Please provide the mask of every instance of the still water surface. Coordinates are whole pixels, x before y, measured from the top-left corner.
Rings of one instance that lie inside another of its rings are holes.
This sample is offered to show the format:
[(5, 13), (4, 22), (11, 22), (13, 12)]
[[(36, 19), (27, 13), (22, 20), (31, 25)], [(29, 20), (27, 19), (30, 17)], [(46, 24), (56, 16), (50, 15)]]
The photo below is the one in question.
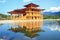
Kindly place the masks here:
[(7, 40), (60, 40), (60, 21), (37, 21), (33, 22), (20, 22), (10, 23), (0, 24), (0, 39)]

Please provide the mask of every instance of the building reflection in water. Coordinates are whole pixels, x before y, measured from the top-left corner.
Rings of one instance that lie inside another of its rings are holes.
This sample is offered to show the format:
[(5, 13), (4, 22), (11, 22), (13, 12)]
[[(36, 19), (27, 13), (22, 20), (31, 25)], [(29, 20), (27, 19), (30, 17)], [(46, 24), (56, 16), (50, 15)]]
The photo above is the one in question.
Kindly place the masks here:
[(41, 21), (36, 21), (34, 22), (20, 22), (12, 24), (15, 26), (12, 26), (11, 24), (11, 28), (8, 30), (12, 30), (14, 32), (20, 32), (24, 33), (24, 35), (28, 37), (33, 38), (37, 36), (38, 36), (38, 32), (43, 32), (45, 31), (41, 29), (41, 28), (43, 24), (43, 22)]

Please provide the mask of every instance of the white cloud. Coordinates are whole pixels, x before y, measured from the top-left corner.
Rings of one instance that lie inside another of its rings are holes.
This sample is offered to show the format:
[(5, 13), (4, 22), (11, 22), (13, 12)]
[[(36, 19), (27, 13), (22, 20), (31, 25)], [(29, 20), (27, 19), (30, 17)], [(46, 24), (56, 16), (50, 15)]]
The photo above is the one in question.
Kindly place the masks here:
[(43, 11), (46, 12), (56, 12), (60, 11), (60, 7), (51, 7), (50, 9)]
[(0, 0), (0, 3), (5, 3), (7, 1), (5, 0)]
[(32, 0), (23, 0), (23, 2), (32, 2)]
[(60, 27), (57, 25), (49, 27), (48, 28), (52, 31), (60, 31)]

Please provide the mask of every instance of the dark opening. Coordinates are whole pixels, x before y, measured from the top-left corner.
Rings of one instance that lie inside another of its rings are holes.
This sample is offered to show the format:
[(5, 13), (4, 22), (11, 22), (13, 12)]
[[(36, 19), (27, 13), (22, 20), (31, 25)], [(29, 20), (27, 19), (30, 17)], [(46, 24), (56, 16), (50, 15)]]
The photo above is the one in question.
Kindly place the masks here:
[(34, 18), (37, 19), (37, 17)]

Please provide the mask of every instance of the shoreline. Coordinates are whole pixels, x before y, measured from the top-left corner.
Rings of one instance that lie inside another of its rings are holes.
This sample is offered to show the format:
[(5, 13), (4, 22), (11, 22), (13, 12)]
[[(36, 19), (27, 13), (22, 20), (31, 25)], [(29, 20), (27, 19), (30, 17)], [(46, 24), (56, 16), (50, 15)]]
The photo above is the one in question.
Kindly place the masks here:
[(3, 23), (7, 23), (18, 22), (29, 22), (33, 21), (31, 22), (36, 21), (60, 21), (60, 19), (45, 19), (41, 20), (0, 20), (0, 24)]

